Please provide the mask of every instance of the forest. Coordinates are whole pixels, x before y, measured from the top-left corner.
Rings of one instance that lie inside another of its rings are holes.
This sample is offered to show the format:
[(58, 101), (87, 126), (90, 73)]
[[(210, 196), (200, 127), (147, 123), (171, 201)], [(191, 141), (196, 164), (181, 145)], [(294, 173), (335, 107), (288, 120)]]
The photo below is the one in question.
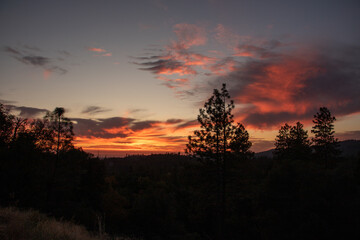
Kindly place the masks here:
[[(26, 120), (13, 115), (4, 105), (0, 106), (0, 207), (15, 207), (23, 210), (34, 209), (57, 219), (65, 219), (84, 226), (93, 233), (110, 236), (125, 236), (136, 239), (343, 239), (360, 239), (360, 153), (358, 148), (356, 154), (347, 154), (335, 137), (334, 123), (336, 119), (327, 107), (321, 107), (314, 117), (311, 138), (300, 121), (293, 126), (286, 123), (281, 127), (275, 140), (273, 158), (252, 153), (248, 132), (241, 123), (235, 123), (232, 113), (234, 106), (225, 85), (219, 90), (215, 89), (213, 94), (199, 111), (198, 119), (200, 126), (188, 140), (185, 154), (166, 154), (136, 155), (119, 158), (100, 159), (73, 145), (74, 134), (71, 120), (66, 117), (64, 108), (57, 108), (45, 115), (43, 119)], [(354, 141), (355, 145), (359, 147), (359, 141)]]

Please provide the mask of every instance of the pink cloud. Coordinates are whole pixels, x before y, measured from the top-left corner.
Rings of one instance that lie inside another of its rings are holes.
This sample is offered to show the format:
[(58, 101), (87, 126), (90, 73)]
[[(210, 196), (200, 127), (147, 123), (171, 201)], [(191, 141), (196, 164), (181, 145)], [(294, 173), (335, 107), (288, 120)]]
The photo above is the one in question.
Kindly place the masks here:
[(112, 56), (112, 53), (106, 53), (101, 56)]
[(102, 53), (100, 52), (106, 52), (106, 50), (101, 48), (95, 48), (89, 47), (88, 50), (90, 51)]
[(52, 72), (52, 71), (45, 69), (43, 72), (43, 76), (44, 80), (46, 80), (51, 76)]
[(193, 24), (179, 23), (181, 24), (176, 24), (174, 27), (174, 31), (176, 34), (178, 39), (177, 43), (172, 44), (178, 48), (188, 49), (192, 46), (197, 46), (204, 45), (207, 41), (206, 31), (205, 28)]

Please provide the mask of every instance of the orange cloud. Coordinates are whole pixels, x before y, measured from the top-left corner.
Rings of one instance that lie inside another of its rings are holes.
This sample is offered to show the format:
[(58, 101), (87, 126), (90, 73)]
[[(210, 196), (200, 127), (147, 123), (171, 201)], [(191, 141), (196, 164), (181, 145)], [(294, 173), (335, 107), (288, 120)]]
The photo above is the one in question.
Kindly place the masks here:
[(304, 114), (311, 105), (312, 104), (305, 99), (298, 98), (301, 93), (306, 90), (307, 81), (316, 75), (320, 69), (318, 67), (314, 66), (308, 62), (298, 59), (285, 59), (278, 63), (270, 64), (262, 69), (263, 73), (262, 75), (258, 77), (254, 76), (254, 82), (245, 87), (242, 95), (238, 97), (238, 101), (246, 103), (250, 103), (255, 106), (260, 113), (266, 113), (287, 112), (299, 114)]
[[(81, 147), (96, 154), (96, 151), (113, 151), (138, 153), (149, 152), (183, 152), (185, 144), (187, 143), (187, 137), (191, 132), (188, 130), (194, 125), (193, 121), (186, 121), (182, 119), (169, 119), (165, 121), (132, 121), (122, 118), (109, 118), (111, 119), (91, 120), (85, 120), (77, 119), (74, 130), (76, 134), (75, 145)], [(99, 127), (93, 131), (80, 131), (81, 134), (77, 134), (79, 128), (83, 128), (77, 124), (85, 124), (86, 128), (92, 125)], [(104, 126), (112, 126), (107, 128)]]

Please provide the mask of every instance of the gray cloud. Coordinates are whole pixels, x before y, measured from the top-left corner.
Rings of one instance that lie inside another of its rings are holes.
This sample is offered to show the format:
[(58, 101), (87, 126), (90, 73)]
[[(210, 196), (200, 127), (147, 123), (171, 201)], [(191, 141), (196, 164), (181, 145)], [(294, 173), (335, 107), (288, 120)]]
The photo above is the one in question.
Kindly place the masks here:
[(23, 118), (36, 118), (44, 115), (50, 110), (37, 108), (31, 107), (19, 106), (11, 105), (5, 105), (12, 111), (19, 112), (16, 114)]
[(29, 51), (27, 50), (35, 51), (39, 51), (41, 50), (36, 47), (30, 47), (26, 45), (22, 45), (22, 49), (19, 49), (8, 46), (3, 47), (3, 51), (9, 53), (15, 59), (24, 64), (42, 68), (44, 70), (49, 72), (56, 73), (61, 75), (67, 73), (67, 70), (53, 63), (54, 59), (27, 52)]
[(159, 123), (161, 122), (159, 121), (154, 121), (148, 120), (150, 121), (140, 121), (132, 123), (131, 129), (134, 131), (138, 131), (150, 128), (152, 128), (154, 124)]
[(82, 112), (84, 114), (94, 115), (99, 113), (111, 111), (108, 109), (107, 109), (97, 106), (89, 106), (85, 108)]
[(50, 59), (45, 57), (39, 56), (23, 56), (21, 57), (16, 57), (16, 59), (23, 63), (36, 66), (44, 66), (50, 63)]
[(124, 132), (118, 131), (120, 132), (112, 133), (107, 130), (117, 128), (126, 127), (130, 125), (135, 119), (128, 118), (116, 117), (111, 118), (98, 119), (92, 120), (94, 119), (73, 118), (71, 119), (74, 123), (74, 131), (76, 135), (80, 136), (91, 137), (108, 138), (112, 138), (119, 137), (124, 138), (128, 136), (128, 134)]

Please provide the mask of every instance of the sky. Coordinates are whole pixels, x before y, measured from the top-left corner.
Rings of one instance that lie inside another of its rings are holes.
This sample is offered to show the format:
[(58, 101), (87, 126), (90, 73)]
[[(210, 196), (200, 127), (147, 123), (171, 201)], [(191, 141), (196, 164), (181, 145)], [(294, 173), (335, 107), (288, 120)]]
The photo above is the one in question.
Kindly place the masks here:
[(337, 119), (335, 126), (336, 135), (340, 140), (360, 138), (360, 2), (356, 0), (268, 1), (194, 0), (135, 0), (129, 1), (101, 0), (31, 0), (1, 0), (0, 5), (0, 102), (11, 108), (14, 114), (30, 119), (42, 117), (47, 112), (63, 106), (74, 125), (75, 145), (100, 156), (123, 156), (127, 154), (144, 154), (162, 152), (183, 152), (189, 135), (199, 126), (196, 120), (200, 109), (215, 89), (220, 89), (225, 82), (235, 105), (233, 112), (235, 120), (242, 123), (249, 132), (253, 151), (257, 152), (271, 149), (279, 129), (284, 123), (294, 124), (301, 120), (311, 137), (312, 118), (321, 106), (327, 106)]

